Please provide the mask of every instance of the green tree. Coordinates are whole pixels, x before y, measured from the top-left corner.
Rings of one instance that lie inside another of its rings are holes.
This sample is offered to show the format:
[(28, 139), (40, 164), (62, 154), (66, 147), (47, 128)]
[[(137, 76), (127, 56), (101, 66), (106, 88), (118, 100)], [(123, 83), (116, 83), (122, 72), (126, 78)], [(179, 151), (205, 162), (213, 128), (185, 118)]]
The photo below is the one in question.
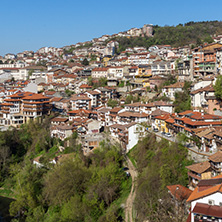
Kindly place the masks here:
[[(84, 163), (77, 159), (73, 160), (69, 159), (69, 160), (65, 161), (60, 165), (56, 165), (55, 168), (48, 172), (48, 173), (45, 178), (44, 189), (44, 196), (47, 197), (48, 201), (52, 204), (57, 204), (61, 205), (70, 199), (70, 197), (76, 194), (80, 194), (86, 191), (87, 183), (90, 177), (91, 173), (83, 164)], [(55, 175), (57, 179), (55, 181)]]
[(184, 91), (182, 92), (176, 92), (175, 95), (175, 100), (173, 104), (174, 104), (175, 108), (175, 112), (182, 112), (186, 110), (191, 110), (191, 100), (190, 96), (188, 92), (184, 92)]
[(84, 59), (82, 62), (83, 65), (85, 66), (89, 65), (89, 61), (85, 58)]
[(140, 100), (140, 99), (139, 95), (134, 96), (130, 94), (130, 95), (127, 96), (125, 100), (125, 104), (130, 104), (132, 102), (139, 102)]
[(67, 62), (72, 63), (75, 61), (72, 59), (71, 59)]
[(103, 87), (107, 85), (107, 78), (103, 77), (102, 77), (100, 78), (99, 79), (99, 86)]
[(41, 201), (42, 174), (43, 175), (45, 171), (45, 169), (41, 168), (36, 168), (31, 162), (27, 161), (26, 161), (24, 167), (20, 165), (16, 165), (11, 168), (11, 174), (14, 175), (15, 184), (14, 189), (15, 194), (16, 192), (16, 200), (10, 204), (10, 213), (13, 217), (14, 216), (18, 214), (19, 211), (24, 217), (27, 212), (31, 211), (40, 205)]
[(107, 103), (108, 106), (113, 108), (117, 106), (118, 106), (118, 101), (117, 100), (109, 99)]
[(222, 77), (220, 74), (217, 78), (217, 79), (214, 86), (213, 86), (215, 90), (215, 95), (218, 99), (222, 99)]
[(177, 81), (176, 77), (170, 74), (171, 75), (168, 75), (166, 80), (163, 85), (166, 86), (176, 83)]
[(213, 38), (209, 35), (210, 36), (206, 36), (203, 40), (203, 41), (208, 43), (209, 44), (214, 42)]
[(34, 72), (33, 68), (32, 70), (31, 68), (28, 72), (28, 80), (30, 77)]
[(88, 81), (88, 85), (93, 86), (93, 80), (91, 76), (87, 78), (89, 79), (86, 81)]

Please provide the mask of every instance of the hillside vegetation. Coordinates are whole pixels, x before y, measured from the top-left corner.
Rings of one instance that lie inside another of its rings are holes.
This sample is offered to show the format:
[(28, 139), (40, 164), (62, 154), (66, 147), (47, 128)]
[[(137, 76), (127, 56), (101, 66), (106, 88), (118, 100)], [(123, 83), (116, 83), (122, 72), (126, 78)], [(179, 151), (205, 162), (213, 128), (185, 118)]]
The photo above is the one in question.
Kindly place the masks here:
[(128, 47), (142, 46), (147, 48), (153, 45), (170, 45), (174, 47), (178, 47), (187, 45), (191, 45), (193, 47), (200, 45), (204, 42), (210, 43), (214, 41), (211, 36), (222, 34), (222, 21), (207, 21), (205, 22), (189, 22), (184, 24), (180, 24), (176, 26), (166, 26), (162, 27), (157, 25), (153, 27), (154, 33), (153, 37), (133, 37), (129, 38), (125, 37), (120, 37), (114, 38), (120, 43), (119, 47), (118, 52), (124, 51)]
[(167, 221), (171, 222), (178, 221), (183, 221), (187, 216), (183, 209), (176, 213), (177, 209), (171, 199), (167, 189), (167, 185), (180, 184), (186, 186), (188, 182), (187, 171), (185, 167), (193, 162), (187, 159), (188, 155), (187, 149), (183, 145), (175, 143), (171, 143), (167, 140), (163, 139), (159, 142), (156, 141), (155, 135), (151, 135), (139, 142), (135, 148), (130, 153), (131, 158), (135, 159), (137, 165), (138, 173), (137, 189), (135, 203), (135, 207), (137, 216), (136, 221)]
[[(75, 132), (70, 139), (70, 147), (68, 147), (61, 153), (57, 147), (63, 145), (63, 141), (51, 138), (49, 128), (49, 119), (47, 118), (42, 124), (31, 120), (28, 124), (22, 125), (20, 129), (13, 128), (5, 132), (0, 132), (0, 196), (6, 196), (15, 198), (9, 206), (9, 212), (12, 217), (20, 215), (20, 217), (12, 221), (46, 221), (48, 222), (59, 221), (119, 221), (124, 212), (120, 206), (124, 201), (130, 190), (131, 181), (127, 178), (126, 173), (122, 170), (124, 159), (120, 147), (111, 145), (107, 142), (102, 142), (99, 148), (93, 154), (88, 157), (83, 155), (79, 146), (76, 142), (76, 137)], [(69, 155), (66, 160), (55, 165), (49, 162), (55, 157), (62, 154)], [(38, 167), (33, 164), (33, 159), (41, 155), (40, 161), (43, 167)], [(4, 205), (0, 206), (0, 210), (5, 216), (9, 213), (2, 211), (6, 211), (8, 202)]]

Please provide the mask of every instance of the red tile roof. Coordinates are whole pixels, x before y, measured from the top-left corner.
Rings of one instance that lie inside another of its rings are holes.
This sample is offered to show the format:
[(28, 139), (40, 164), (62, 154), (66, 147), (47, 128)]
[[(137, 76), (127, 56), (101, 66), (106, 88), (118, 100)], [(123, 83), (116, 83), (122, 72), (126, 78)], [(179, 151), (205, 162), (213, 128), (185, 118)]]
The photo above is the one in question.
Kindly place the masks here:
[(100, 71), (105, 72), (103, 71), (108, 71), (109, 68), (103, 67), (98, 67), (100, 68), (95, 68), (91, 71)]
[(86, 84), (82, 84), (79, 88), (91, 88), (93, 87)]
[(209, 162), (210, 161), (206, 161), (204, 162), (198, 163), (188, 166), (185, 167), (190, 170), (199, 174), (200, 174), (208, 170), (208, 168), (209, 170), (211, 166)]
[(172, 195), (173, 196), (178, 200), (180, 201), (187, 200), (190, 195), (191, 195), (192, 191), (189, 189), (179, 184), (177, 185), (175, 185), (167, 186), (168, 189)]
[(219, 151), (209, 157), (207, 158), (210, 160), (214, 162), (220, 162), (221, 164), (222, 160), (222, 151)]
[(222, 218), (222, 207), (220, 206), (204, 204), (205, 203), (196, 203), (196, 204), (192, 212), (193, 213), (198, 214), (205, 215), (213, 217)]
[(196, 187), (190, 196), (187, 200), (187, 202), (190, 202), (204, 197), (210, 195), (214, 193), (219, 192), (221, 193), (222, 191), (222, 184), (218, 184), (218, 185), (210, 187), (210, 188), (200, 191), (197, 190), (200, 188)]
[(156, 116), (153, 118), (161, 120), (165, 120), (169, 119), (170, 115), (171, 114), (164, 114), (166, 115)]
[(34, 95), (27, 96), (21, 99), (26, 100), (36, 100), (49, 99), (49, 98), (44, 96), (41, 94), (32, 94)]

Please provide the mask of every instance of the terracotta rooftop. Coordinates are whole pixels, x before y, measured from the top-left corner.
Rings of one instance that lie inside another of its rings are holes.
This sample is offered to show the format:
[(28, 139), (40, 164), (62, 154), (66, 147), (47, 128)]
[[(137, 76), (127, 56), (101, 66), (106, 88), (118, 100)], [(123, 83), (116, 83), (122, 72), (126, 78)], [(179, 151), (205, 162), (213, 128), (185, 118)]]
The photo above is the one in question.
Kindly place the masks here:
[(83, 100), (91, 100), (88, 96), (82, 95), (73, 95), (71, 98), (72, 101)]
[(218, 163), (218, 162), (222, 162), (222, 151), (219, 151), (209, 157), (208, 158), (210, 161)]
[(59, 125), (58, 124), (57, 129), (64, 130), (71, 130), (75, 127), (68, 125)]
[(91, 71), (104, 71), (102, 72), (107, 71), (108, 71), (109, 68), (103, 67), (99, 67), (101, 68), (95, 68)]
[(123, 117), (141, 117), (142, 118), (150, 116), (149, 115), (145, 113), (141, 113), (131, 112), (121, 112), (123, 113), (119, 113), (118, 116)]
[(198, 163), (188, 166), (186, 166), (186, 168), (199, 174), (200, 174), (208, 170), (211, 166), (209, 162), (210, 161), (206, 161), (204, 162)]
[(116, 113), (120, 111), (121, 110), (123, 109), (120, 107), (115, 107), (111, 109), (110, 112), (116, 112)]
[(169, 114), (169, 113), (159, 109), (157, 109), (151, 113), (151, 116), (158, 116), (162, 115)]
[(196, 203), (196, 204), (192, 212), (193, 213), (203, 215), (205, 215), (218, 218), (222, 218), (222, 210), (221, 206), (211, 205), (206, 204), (202, 203)]
[(78, 88), (90, 88), (91, 90), (92, 86), (87, 85), (89, 84), (83, 84)]
[(187, 200), (190, 195), (191, 195), (192, 191), (189, 189), (179, 184), (178, 185), (174, 185), (168, 186), (167, 187), (171, 194), (173, 196), (178, 200), (180, 201)]
[(170, 115), (171, 114), (164, 114), (166, 115), (155, 116), (154, 118), (156, 119), (165, 120), (169, 119)]
[(68, 118), (64, 117), (56, 117), (52, 119), (51, 122), (64, 122), (68, 121)]
[(213, 86), (214, 85), (210, 85), (206, 86), (206, 87), (195, 90), (190, 93), (191, 94), (193, 95), (198, 93), (201, 92), (205, 92), (203, 91), (210, 92), (215, 92), (215, 90)]
[(36, 100), (45, 99), (49, 99), (49, 98), (44, 96), (41, 94), (32, 94), (34, 95), (27, 96), (21, 99), (26, 100)]
[(214, 193), (219, 192), (221, 193), (222, 191), (222, 184), (217, 184), (219, 185), (212, 186), (206, 189), (199, 191), (199, 187), (197, 186), (194, 190), (190, 196), (187, 200), (187, 202), (190, 202), (204, 197), (210, 195)]
[(18, 92), (14, 94), (7, 97), (14, 98), (21, 98), (32, 95), (34, 94), (30, 92)]
[(58, 102), (62, 100), (64, 98), (60, 97), (54, 97), (49, 101), (54, 102)]

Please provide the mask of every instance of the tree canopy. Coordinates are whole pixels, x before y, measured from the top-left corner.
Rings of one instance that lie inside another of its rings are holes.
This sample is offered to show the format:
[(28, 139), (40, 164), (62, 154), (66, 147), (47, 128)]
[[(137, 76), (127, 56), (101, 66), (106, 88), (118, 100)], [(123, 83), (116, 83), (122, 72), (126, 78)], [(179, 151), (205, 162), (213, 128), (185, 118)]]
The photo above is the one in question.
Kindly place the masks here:
[(214, 86), (213, 86), (215, 90), (215, 95), (218, 99), (222, 99), (222, 76), (220, 76), (222, 75), (218, 76)]

